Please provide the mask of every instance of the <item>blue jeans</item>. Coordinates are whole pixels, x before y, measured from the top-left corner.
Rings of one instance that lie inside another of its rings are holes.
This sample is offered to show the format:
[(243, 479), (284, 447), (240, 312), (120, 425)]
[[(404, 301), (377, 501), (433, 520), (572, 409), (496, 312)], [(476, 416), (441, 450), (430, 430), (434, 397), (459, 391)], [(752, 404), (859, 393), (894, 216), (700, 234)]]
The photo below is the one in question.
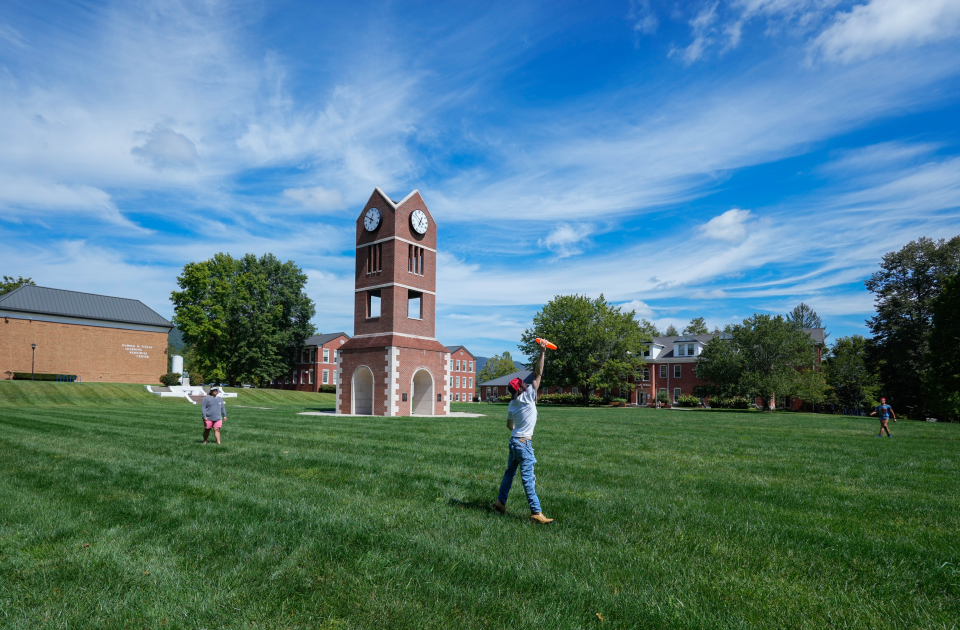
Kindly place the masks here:
[(519, 467), (523, 485), (532, 514), (540, 513), (541, 509), (539, 501), (535, 491), (535, 483), (534, 466), (536, 462), (532, 442), (528, 439), (522, 444), (517, 437), (509, 440), (509, 450), (507, 466), (501, 484), (498, 498), (501, 503), (505, 505), (516, 472)]

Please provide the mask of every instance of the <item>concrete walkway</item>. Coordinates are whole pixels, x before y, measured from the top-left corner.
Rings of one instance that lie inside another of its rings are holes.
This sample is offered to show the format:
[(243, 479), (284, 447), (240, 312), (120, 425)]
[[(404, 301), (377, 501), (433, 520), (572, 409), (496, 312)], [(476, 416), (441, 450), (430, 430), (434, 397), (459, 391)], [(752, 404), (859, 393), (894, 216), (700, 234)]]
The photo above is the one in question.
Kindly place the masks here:
[[(414, 414), (405, 417), (420, 417), (463, 418), (473, 418), (486, 417), (485, 414), (476, 414), (461, 412), (451, 412), (445, 415), (441, 416)], [(320, 416), (332, 416), (336, 415), (334, 411), (305, 412), (297, 413), (297, 415)], [(381, 416), (371, 416), (356, 414), (340, 414), (340, 417), (383, 417)]]

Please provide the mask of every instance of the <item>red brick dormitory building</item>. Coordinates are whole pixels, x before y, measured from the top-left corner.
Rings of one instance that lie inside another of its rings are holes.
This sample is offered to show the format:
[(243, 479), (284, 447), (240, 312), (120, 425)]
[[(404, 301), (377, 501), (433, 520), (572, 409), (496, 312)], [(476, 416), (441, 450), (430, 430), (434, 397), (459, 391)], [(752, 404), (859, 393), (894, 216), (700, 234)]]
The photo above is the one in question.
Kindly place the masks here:
[(450, 356), (450, 381), (449, 385), (450, 391), (449, 395), (452, 402), (474, 402), (475, 395), (476, 359), (464, 346), (447, 346)]
[(168, 337), (172, 324), (138, 300), (121, 298), (27, 285), (0, 296), (0, 379), (11, 379), (14, 372), (30, 373), (32, 360), (35, 354), (35, 373), (76, 375), (82, 383), (101, 382), (155, 384), (167, 372), (168, 358), (167, 353)]
[(343, 332), (313, 335), (305, 341), (303, 349), (300, 351), (295, 369), (281, 381), (279, 380), (270, 383), (270, 387), (274, 388), (313, 392), (319, 392), (322, 385), (336, 386), (337, 382), (336, 364), (340, 347), (351, 338)]

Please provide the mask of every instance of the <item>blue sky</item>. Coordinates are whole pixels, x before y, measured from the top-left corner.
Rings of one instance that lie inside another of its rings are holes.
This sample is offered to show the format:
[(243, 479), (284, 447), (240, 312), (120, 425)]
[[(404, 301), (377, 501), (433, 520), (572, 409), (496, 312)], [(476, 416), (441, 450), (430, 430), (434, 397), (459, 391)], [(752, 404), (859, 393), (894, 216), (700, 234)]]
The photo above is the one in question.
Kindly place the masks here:
[(786, 312), (802, 300), (821, 314), (834, 337), (863, 332), (873, 299), (862, 285), (883, 254), (921, 236), (952, 237), (960, 232), (960, 0), (739, 0), (728, 2), (463, 3), (129, 2), (86, 4), (7, 0), (0, 9), (0, 274), (29, 276), (44, 286), (137, 298), (170, 318), (169, 296), (182, 265), (224, 251), (236, 255), (272, 252), (307, 269), (318, 331), (352, 331), (353, 220), (376, 185), (398, 199), (419, 188), (439, 226), (438, 338), (485, 356), (511, 349), (538, 309), (556, 294), (602, 294), (664, 327), (703, 315), (711, 327), (739, 321), (755, 312)]

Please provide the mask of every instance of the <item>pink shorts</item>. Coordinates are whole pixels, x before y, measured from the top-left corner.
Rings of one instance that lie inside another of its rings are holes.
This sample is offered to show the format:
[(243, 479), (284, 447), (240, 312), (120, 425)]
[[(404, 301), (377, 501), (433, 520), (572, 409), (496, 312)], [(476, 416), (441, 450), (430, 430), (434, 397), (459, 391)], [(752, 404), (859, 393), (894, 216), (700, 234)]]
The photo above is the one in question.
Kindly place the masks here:
[(215, 428), (221, 428), (222, 424), (222, 420), (218, 420), (214, 421), (205, 419), (204, 421), (205, 425), (205, 429), (210, 430), (208, 429)]

